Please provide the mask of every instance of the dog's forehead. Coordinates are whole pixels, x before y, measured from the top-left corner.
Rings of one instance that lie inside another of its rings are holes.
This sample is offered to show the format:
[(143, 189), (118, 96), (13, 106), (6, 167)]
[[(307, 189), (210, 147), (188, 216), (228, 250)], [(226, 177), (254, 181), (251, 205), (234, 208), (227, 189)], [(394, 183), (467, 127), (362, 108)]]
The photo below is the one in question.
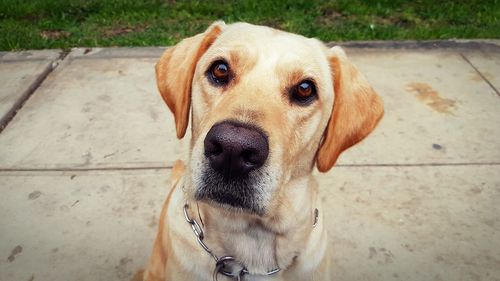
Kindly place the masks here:
[(287, 64), (292, 63), (316, 68), (325, 67), (326, 63), (325, 48), (321, 42), (315, 39), (311, 39), (295, 34), (286, 32), (263, 26), (259, 26), (243, 23), (228, 25), (207, 52), (211, 56), (222, 56), (228, 54), (253, 58), (256, 60), (260, 59), (268, 64)]
[[(292, 47), (292, 49), (307, 48), (310, 44), (309, 39), (300, 35), (279, 30), (264, 26), (253, 25), (244, 23), (235, 23), (237, 24), (227, 25), (220, 36), (220, 41), (224, 42), (224, 44), (229, 44), (232, 42), (237, 42), (251, 44), (257, 47), (264, 47), (269, 45), (278, 46), (280, 45), (285, 46)], [(293, 46), (288, 44), (293, 43)]]

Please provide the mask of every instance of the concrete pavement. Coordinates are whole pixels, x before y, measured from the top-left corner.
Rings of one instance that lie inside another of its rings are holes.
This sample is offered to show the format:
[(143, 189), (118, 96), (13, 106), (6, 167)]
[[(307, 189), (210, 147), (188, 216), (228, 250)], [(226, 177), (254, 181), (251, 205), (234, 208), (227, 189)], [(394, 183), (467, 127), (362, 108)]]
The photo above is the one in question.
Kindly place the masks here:
[[(80, 48), (65, 54), (58, 50), (0, 53), (0, 125), (5, 127), (0, 134), (0, 253), (0, 280), (127, 280), (136, 269), (145, 264), (153, 241), (161, 204), (168, 191), (166, 185), (172, 163), (184, 154), (186, 141), (176, 141), (172, 117), (156, 91), (153, 66), (163, 48), (131, 48), (89, 49)], [(333, 248), (335, 280), (500, 280), (500, 77), (500, 41), (469, 41), (452, 43), (420, 44), (404, 42), (388, 43), (346, 44), (347, 53), (383, 97), (387, 112), (379, 127), (367, 140), (344, 154), (331, 172), (319, 175), (322, 196), (330, 208), (325, 215)]]

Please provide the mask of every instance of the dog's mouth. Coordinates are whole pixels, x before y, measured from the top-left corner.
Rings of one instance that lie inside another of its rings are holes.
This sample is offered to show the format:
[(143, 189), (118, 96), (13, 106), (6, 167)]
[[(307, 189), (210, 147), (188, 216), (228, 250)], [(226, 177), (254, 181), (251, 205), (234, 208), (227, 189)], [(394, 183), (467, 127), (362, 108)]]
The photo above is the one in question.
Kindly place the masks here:
[(197, 187), (195, 194), (195, 199), (209, 203), (222, 208), (254, 214), (261, 216), (265, 214), (265, 208), (263, 204), (263, 186), (260, 180), (262, 171), (260, 170), (254, 170), (244, 177), (236, 178), (229, 178), (207, 166), (205, 170), (202, 174), (200, 186)]

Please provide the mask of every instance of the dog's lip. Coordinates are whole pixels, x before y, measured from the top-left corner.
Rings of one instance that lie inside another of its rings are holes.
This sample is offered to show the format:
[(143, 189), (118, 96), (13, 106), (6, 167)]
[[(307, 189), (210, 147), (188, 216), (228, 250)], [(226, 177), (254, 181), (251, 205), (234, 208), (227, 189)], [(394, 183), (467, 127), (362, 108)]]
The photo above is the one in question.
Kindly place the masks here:
[(225, 202), (221, 202), (217, 200), (215, 200), (211, 198), (195, 198), (195, 200), (202, 202), (209, 205), (210, 206), (223, 210), (237, 213), (241, 213), (249, 215), (255, 215), (261, 217), (262, 217), (266, 214), (266, 210), (263, 208), (246, 208), (239, 206), (233, 205)]
[(259, 200), (259, 189), (255, 187), (257, 183), (252, 179), (251, 175), (237, 179), (230, 179), (224, 178), (224, 176), (211, 168), (210, 165), (206, 165), (202, 172), (201, 181), (199, 181), (195, 189), (194, 198), (196, 200), (206, 202), (213, 206), (225, 209), (252, 214), (263, 215), (265, 212), (261, 200)]
[(233, 211), (239, 213), (263, 215), (263, 212), (257, 212), (253, 209), (249, 209), (238, 206), (235, 206), (228, 203), (223, 203), (216, 200), (210, 199), (195, 199), (198, 201), (203, 202), (213, 207), (219, 208), (225, 210)]

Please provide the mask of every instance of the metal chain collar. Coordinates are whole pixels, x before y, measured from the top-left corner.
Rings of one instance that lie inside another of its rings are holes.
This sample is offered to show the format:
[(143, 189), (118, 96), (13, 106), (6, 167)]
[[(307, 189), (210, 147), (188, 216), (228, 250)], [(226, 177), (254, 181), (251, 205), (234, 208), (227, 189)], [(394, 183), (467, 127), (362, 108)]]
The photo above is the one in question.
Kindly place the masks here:
[[(249, 274), (248, 269), (241, 262), (237, 261), (234, 257), (230, 256), (225, 256), (218, 258), (203, 241), (204, 237), (204, 233), (202, 229), (196, 220), (190, 218), (187, 211), (190, 206), (186, 203), (183, 208), (184, 214), (186, 220), (190, 225), (193, 231), (197, 238), (198, 242), (204, 250), (212, 256), (216, 263), (215, 268), (213, 274), (213, 280), (217, 281), (218, 274), (221, 274), (239, 281), (244, 275)], [(267, 272), (263, 275), (267, 276), (272, 275), (277, 273), (281, 270), (278, 266), (277, 268)], [(229, 271), (228, 268), (235, 268), (239, 267), (239, 270), (233, 270)]]

